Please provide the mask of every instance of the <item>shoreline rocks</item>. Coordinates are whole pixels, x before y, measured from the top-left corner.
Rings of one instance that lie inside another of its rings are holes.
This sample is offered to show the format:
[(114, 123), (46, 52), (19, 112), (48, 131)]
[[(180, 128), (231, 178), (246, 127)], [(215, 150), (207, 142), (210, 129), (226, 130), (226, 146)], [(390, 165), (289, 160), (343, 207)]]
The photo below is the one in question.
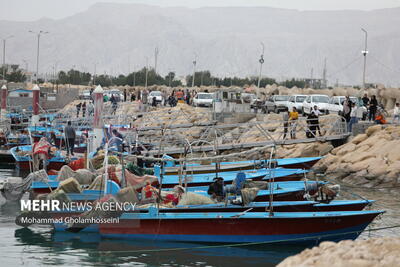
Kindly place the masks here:
[(323, 159), (318, 162), (314, 167), (315, 172), (322, 172), (331, 178), (334, 178), (350, 184), (367, 187), (373, 187), (384, 184), (387, 186), (395, 186), (400, 184), (400, 126), (388, 126), (384, 128), (380, 125), (376, 125), (368, 128), (365, 134), (360, 134), (356, 136), (347, 143), (334, 149)]
[(323, 267), (331, 265), (339, 267), (371, 267), (375, 266), (388, 267), (400, 266), (400, 238), (385, 237), (383, 238), (374, 238), (366, 240), (355, 240), (357, 241), (347, 240), (341, 241), (337, 243), (333, 242), (324, 242), (319, 245), (311, 249), (307, 249), (296, 255), (287, 258), (277, 265), (279, 267)]

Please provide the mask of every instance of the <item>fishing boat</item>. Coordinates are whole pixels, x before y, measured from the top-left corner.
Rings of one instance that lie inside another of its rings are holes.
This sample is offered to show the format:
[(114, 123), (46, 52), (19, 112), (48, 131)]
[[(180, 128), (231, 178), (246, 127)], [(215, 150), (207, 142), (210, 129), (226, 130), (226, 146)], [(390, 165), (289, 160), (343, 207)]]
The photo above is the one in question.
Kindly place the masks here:
[[(300, 158), (287, 158), (275, 159), (271, 162), (274, 167), (279, 167), (291, 169), (303, 169), (308, 170), (312, 168), (322, 157), (302, 157)], [(246, 161), (237, 161), (223, 162), (217, 163), (222, 167), (217, 171), (223, 171), (227, 169), (232, 168), (232, 170), (243, 170), (260, 168), (264, 168), (269, 166), (269, 160), (248, 160)], [(204, 173), (205, 169), (209, 168), (210, 172), (215, 172), (216, 168), (216, 163), (212, 163), (208, 165), (195, 164), (191, 163), (192, 164), (186, 164), (186, 169), (194, 173)], [(174, 169), (171, 167), (180, 168), (180, 164), (176, 164), (172, 157), (164, 156), (164, 158), (171, 159), (166, 162), (166, 166), (171, 168), (166, 171), (167, 174), (176, 174), (174, 172), (179, 173), (179, 169)]]
[[(164, 188), (168, 188), (173, 187), (181, 182), (182, 183), (187, 183), (187, 185), (191, 187), (196, 186), (206, 186), (213, 182), (213, 179), (217, 177), (223, 178), (225, 184), (231, 184), (234, 179), (236, 178), (238, 171), (233, 171), (217, 173), (192, 174), (188, 171), (185, 175), (165, 175), (162, 179), (162, 183)], [(273, 179), (276, 181), (297, 181), (303, 178), (308, 171), (300, 169), (288, 169), (282, 168), (268, 169), (260, 169), (241, 171), (246, 175), (246, 179), (257, 181), (269, 181)], [(160, 177), (160, 172), (159, 167), (155, 166), (154, 172), (157, 177)]]
[[(25, 145), (27, 146), (23, 146), (13, 147), (10, 151), (16, 163), (16, 167), (21, 170), (25, 170), (27, 171), (31, 170), (32, 157), (30, 155), (32, 151), (32, 146), (30, 145)], [(58, 151), (57, 150), (56, 154), (51, 157), (48, 161), (47, 169), (60, 170), (63, 165), (67, 164), (67, 161), (65, 157), (61, 155), (62, 154)]]
[(124, 213), (119, 219), (119, 223), (106, 223), (98, 225), (101, 237), (123, 239), (143, 239), (190, 242), (237, 243), (263, 242), (268, 243), (300, 243), (313, 244), (325, 241), (337, 241), (357, 238), (364, 229), (379, 215), (384, 211), (350, 211), (328, 212), (276, 212), (272, 214), (265, 212), (245, 212), (239, 213), (233, 212), (197, 213), (158, 213), (156, 208), (152, 208), (146, 213)]

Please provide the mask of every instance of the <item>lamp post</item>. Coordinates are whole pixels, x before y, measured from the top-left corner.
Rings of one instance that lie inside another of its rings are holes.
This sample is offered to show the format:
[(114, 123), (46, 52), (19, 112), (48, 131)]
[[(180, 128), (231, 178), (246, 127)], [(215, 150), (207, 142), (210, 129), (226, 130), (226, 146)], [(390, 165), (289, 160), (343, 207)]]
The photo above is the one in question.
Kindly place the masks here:
[(261, 42), (262, 48), (262, 53), (259, 60), (260, 66), (258, 81), (257, 87), (258, 87), (259, 89), (260, 85), (262, 70), (262, 66), (264, 62), (264, 53), (265, 47), (263, 42)]
[(37, 51), (36, 68), (36, 83), (38, 83), (38, 79), (39, 65), (39, 54), (40, 40), (40, 36), (43, 34), (47, 34), (50, 32), (40, 30), (39, 32), (35, 32), (30, 30), (29, 32), (33, 34), (37, 35)]
[(6, 48), (6, 40), (11, 38), (14, 36), (12, 35), (11, 35), (7, 37), (2, 39), (3, 43), (3, 75), (2, 73), (3, 77), (2, 76), (3, 80), (6, 80), (6, 76), (5, 78), (6, 72), (5, 58)]
[(93, 80), (93, 86), (96, 86), (96, 71), (97, 63), (98, 62), (94, 63), (94, 67)]
[(197, 60), (197, 54), (195, 54), (195, 57), (193, 63), (193, 70), (192, 83), (192, 87), (194, 87), (195, 75)]
[(149, 69), (148, 62), (148, 57), (146, 57), (146, 63), (145, 78), (145, 89), (147, 89), (148, 83), (148, 67)]
[(365, 46), (364, 51), (362, 51), (363, 56), (364, 56), (363, 73), (363, 84), (364, 90), (366, 87), (366, 80), (365, 82), (366, 76), (366, 72), (367, 56), (368, 52), (367, 47), (368, 36), (368, 32), (365, 29), (361, 28), (365, 35)]

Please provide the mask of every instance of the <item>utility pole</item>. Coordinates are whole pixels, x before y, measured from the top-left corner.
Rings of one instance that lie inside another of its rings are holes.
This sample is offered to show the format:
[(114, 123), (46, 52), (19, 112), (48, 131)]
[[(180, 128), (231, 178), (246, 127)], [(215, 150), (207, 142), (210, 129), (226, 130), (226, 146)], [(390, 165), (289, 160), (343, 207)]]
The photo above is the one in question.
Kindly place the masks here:
[(145, 87), (147, 90), (148, 82), (148, 57), (146, 57), (146, 64), (145, 79)]
[(159, 51), (157, 46), (155, 49), (155, 56), (154, 54), (155, 58), (154, 72), (157, 73), (157, 63)]
[(38, 83), (38, 79), (39, 65), (39, 56), (40, 40), (40, 36), (43, 34), (47, 34), (50, 32), (39, 30), (41, 31), (37, 32), (29, 31), (29, 32), (37, 35), (37, 51), (36, 68), (36, 83)]
[(261, 77), (262, 71), (262, 66), (264, 62), (264, 54), (265, 46), (263, 42), (261, 42), (262, 49), (262, 53), (259, 60), (260, 66), (258, 81), (257, 87), (260, 88)]
[(324, 62), (323, 75), (323, 87), (326, 88), (327, 88), (327, 58), (324, 58)]
[(364, 90), (366, 87), (366, 72), (367, 56), (368, 52), (367, 45), (368, 37), (368, 33), (365, 29), (361, 28), (361, 29), (365, 34), (365, 47), (363, 52), (362, 50), (362, 53), (364, 57), (363, 74), (363, 84)]
[(5, 74), (6, 76), (6, 68), (5, 61), (6, 45), (6, 40), (11, 38), (14, 36), (12, 35), (11, 35), (7, 37), (3, 39), (2, 38), (3, 44), (3, 69), (2, 80), (6, 81), (4, 80), (6, 80)]
[(193, 63), (193, 69), (192, 84), (192, 88), (194, 87), (195, 75), (197, 60), (197, 56), (195, 53), (195, 57)]
[(311, 88), (314, 88), (313, 73), (313, 68), (311, 68), (310, 79), (310, 84)]
[(93, 86), (97, 85), (96, 84), (96, 71), (97, 63), (94, 63), (94, 67), (93, 80)]

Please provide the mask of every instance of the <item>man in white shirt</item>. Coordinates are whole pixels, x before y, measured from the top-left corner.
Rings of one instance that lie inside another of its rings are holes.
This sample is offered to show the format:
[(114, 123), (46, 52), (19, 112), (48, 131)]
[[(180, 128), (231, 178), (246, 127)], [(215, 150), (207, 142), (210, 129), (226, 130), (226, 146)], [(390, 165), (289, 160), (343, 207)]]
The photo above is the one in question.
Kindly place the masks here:
[[(361, 110), (361, 113), (362, 113), (362, 109), (358, 108), (355, 103), (351, 102), (350, 120), (348, 124), (349, 133), (350, 132), (352, 132), (352, 128), (353, 124), (358, 123), (358, 121), (360, 114), (359, 110)], [(362, 114), (361, 114), (361, 118), (362, 118)]]
[(393, 111), (393, 123), (399, 123), (400, 119), (400, 104), (398, 103), (396, 103)]

